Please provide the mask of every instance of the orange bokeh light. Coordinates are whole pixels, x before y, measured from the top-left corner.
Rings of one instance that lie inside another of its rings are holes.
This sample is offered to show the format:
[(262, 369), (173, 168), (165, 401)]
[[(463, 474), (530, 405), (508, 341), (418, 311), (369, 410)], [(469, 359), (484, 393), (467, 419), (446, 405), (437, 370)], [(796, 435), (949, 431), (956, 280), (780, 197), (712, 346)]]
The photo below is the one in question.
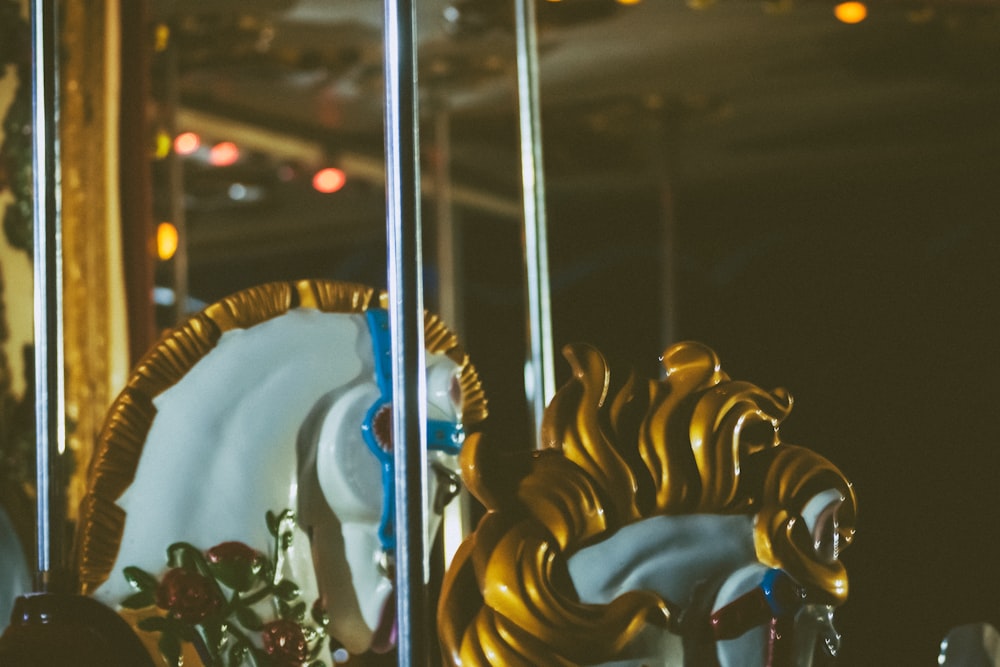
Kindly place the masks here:
[(158, 258), (162, 261), (166, 261), (172, 258), (178, 249), (179, 241), (179, 234), (177, 229), (171, 222), (161, 222), (157, 228), (156, 238)]
[(193, 132), (184, 132), (177, 135), (174, 139), (173, 145), (175, 153), (179, 155), (189, 155), (197, 151), (201, 144), (201, 140), (199, 135)]
[(315, 173), (312, 180), (313, 187), (318, 191), (322, 193), (333, 193), (338, 191), (346, 184), (346, 174), (340, 169), (334, 167), (330, 167), (319, 170)]
[(834, 11), (835, 17), (840, 21), (847, 24), (856, 24), (861, 22), (866, 19), (868, 11), (867, 6), (862, 2), (843, 2), (835, 6)]
[(222, 142), (213, 146), (210, 151), (209, 158), (210, 165), (219, 166), (228, 166), (233, 164), (239, 159), (240, 153), (239, 149), (233, 142)]

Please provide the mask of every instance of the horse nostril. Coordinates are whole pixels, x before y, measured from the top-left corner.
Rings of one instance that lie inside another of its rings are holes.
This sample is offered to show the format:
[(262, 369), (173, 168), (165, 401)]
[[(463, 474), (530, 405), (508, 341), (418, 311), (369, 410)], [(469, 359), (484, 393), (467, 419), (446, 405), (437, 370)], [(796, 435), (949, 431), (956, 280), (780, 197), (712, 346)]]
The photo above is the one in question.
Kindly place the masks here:
[(372, 430), (376, 441), (384, 452), (393, 452), (392, 404), (385, 404), (376, 413), (372, 421)]
[(380, 573), (387, 578), (391, 580), (395, 580), (395, 561), (394, 554), (387, 550), (382, 550), (379, 556), (377, 565)]

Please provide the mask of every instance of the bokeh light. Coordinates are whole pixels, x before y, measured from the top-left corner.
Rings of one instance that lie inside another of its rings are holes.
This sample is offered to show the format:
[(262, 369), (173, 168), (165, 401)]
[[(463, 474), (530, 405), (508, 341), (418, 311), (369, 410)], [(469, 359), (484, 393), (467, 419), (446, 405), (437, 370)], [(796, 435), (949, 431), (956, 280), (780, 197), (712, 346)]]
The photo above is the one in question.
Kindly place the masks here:
[(169, 155), (172, 143), (170, 136), (166, 131), (157, 131), (155, 138), (154, 155), (155, 159), (160, 160), (164, 159)]
[(835, 6), (834, 11), (835, 17), (840, 21), (847, 24), (856, 24), (862, 22), (867, 16), (868, 10), (866, 5), (862, 2), (843, 2)]
[(201, 140), (198, 134), (193, 132), (184, 132), (177, 135), (174, 139), (173, 145), (175, 153), (179, 155), (189, 155), (197, 151), (201, 144)]
[(333, 193), (338, 191), (346, 184), (346, 174), (340, 169), (333, 167), (329, 167), (319, 170), (314, 174), (312, 182), (314, 188), (321, 193)]
[(158, 256), (161, 261), (166, 261), (172, 258), (178, 249), (179, 239), (179, 235), (176, 226), (169, 222), (161, 222), (157, 227), (156, 239)]
[(228, 166), (233, 164), (239, 159), (240, 153), (239, 148), (233, 142), (222, 142), (213, 146), (210, 151), (209, 158), (210, 165), (219, 166)]

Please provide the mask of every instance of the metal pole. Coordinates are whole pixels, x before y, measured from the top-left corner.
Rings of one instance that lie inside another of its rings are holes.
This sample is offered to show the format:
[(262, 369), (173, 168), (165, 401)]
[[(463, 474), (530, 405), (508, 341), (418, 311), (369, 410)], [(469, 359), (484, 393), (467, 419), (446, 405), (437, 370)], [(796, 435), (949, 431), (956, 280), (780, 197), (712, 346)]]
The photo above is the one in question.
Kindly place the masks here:
[[(181, 322), (188, 314), (189, 273), (188, 252), (188, 239), (184, 199), (184, 182), (183, 163), (180, 156), (172, 149), (168, 157), (169, 191), (170, 195), (168, 209), (169, 220), (174, 224), (178, 234), (177, 247), (173, 260), (173, 289), (174, 293), (173, 324)], [(178, 77), (179, 65), (178, 47), (171, 33), (166, 49), (167, 68), (166, 89), (170, 135), (171, 139), (177, 136), (177, 117), (180, 106), (180, 94)]]
[(396, 480), (396, 574), (399, 665), (427, 665), (429, 653), (429, 609), (425, 584), (423, 499), (426, 487), (426, 450), (423, 429), (426, 419), (426, 383), (424, 362), (420, 202), (419, 131), (415, 36), (416, 17), (413, 0), (385, 0), (384, 35), (386, 191), (387, 219), (389, 312), (392, 346), (394, 460)]
[(55, 0), (33, 0), (31, 7), (32, 44), (34, 63), (32, 76), (33, 112), (34, 266), (34, 348), (36, 431), (36, 520), (37, 544), (36, 587), (39, 592), (49, 592), (52, 583), (53, 555), (60, 556), (62, 513), (55, 499), (62, 497), (57, 485), (53, 485), (55, 465), (65, 448), (63, 354), (63, 321), (61, 205), (59, 157), (58, 22)]
[(669, 153), (671, 144), (667, 132), (673, 128), (667, 124), (673, 120), (665, 120), (663, 111), (654, 105), (645, 109), (645, 132), (640, 135), (648, 155), (648, 167), (658, 196), (661, 238), (660, 249), (661, 279), (660, 292), (661, 314), (661, 345), (665, 348), (677, 340), (676, 277), (676, 232), (675, 200), (672, 184)]
[(524, 243), (526, 268), (527, 306), (529, 354), (525, 375), (526, 394), (533, 407), (533, 433), (538, 437), (544, 410), (554, 395), (555, 387), (547, 240), (547, 229), (539, 96), (538, 53), (535, 5), (534, 0), (515, 0), (515, 15), (517, 48), (518, 98), (522, 184), (523, 191)]
[[(453, 201), (453, 192), (451, 174), (451, 114), (443, 100), (434, 115), (434, 185), (436, 224), (438, 287), (438, 312), (442, 319), (450, 325), (455, 332), (460, 334), (464, 328), (463, 293), (461, 275), (462, 256), (461, 225), (456, 222)], [(470, 496), (464, 487), (456, 500), (444, 506), (441, 525), (445, 568), (450, 564), (456, 551), (470, 530), (472, 522)]]
[(437, 247), (438, 301), (437, 314), (459, 334), (463, 329), (464, 312), (462, 308), (462, 282), (460, 278), (461, 258), (461, 229), (455, 218), (451, 172), (450, 112), (443, 103), (434, 113), (434, 174), (435, 226)]

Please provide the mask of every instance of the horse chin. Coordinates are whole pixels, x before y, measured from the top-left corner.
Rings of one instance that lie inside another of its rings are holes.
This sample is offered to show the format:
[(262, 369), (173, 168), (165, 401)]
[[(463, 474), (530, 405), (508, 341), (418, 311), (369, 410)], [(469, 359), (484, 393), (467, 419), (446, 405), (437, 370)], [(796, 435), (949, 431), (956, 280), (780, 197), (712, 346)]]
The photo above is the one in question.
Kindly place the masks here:
[(382, 654), (389, 652), (397, 645), (398, 635), (398, 629), (395, 600), (395, 596), (390, 596), (386, 601), (383, 606), (378, 625), (375, 629), (372, 637), (370, 649), (375, 653)]

